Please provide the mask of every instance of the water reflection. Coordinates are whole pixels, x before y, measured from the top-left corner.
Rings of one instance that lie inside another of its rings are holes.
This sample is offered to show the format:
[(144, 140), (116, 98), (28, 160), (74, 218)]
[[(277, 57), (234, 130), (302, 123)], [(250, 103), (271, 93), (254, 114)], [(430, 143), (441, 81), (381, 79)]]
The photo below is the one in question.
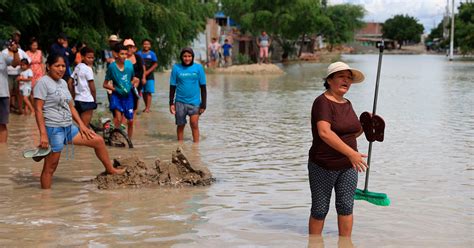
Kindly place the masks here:
[(337, 243), (336, 247), (331, 241), (329, 244), (325, 245), (324, 238), (321, 236), (309, 235), (308, 239), (308, 243), (307, 247), (310, 248), (322, 248), (329, 247), (348, 248), (353, 248), (355, 247), (350, 237), (338, 237)]
[[(200, 119), (202, 139), (199, 145), (192, 144), (189, 128), (185, 130), (185, 143), (175, 142), (176, 132), (174, 118), (168, 111), (168, 88), (169, 74), (156, 74), (157, 87), (152, 113), (138, 115), (134, 149), (109, 148), (112, 157), (136, 154), (150, 164), (158, 158), (168, 161), (177, 145), (182, 145), (190, 161), (207, 166), (218, 180), (213, 186), (198, 188), (156, 188), (100, 191), (87, 182), (103, 169), (88, 148), (75, 147), (74, 160), (62, 160), (56, 173), (52, 192), (39, 190), (39, 174), (43, 165), (21, 158), (21, 151), (37, 144), (38, 138), (34, 118), (11, 116), (9, 145), (0, 145), (0, 246), (97, 246), (222, 247), (352, 247), (377, 247), (381, 244), (396, 247), (468, 247), (473, 245), (472, 230), (473, 187), (474, 123), (472, 79), (474, 75), (473, 64), (465, 62), (447, 62), (443, 56), (406, 56), (386, 55), (384, 59), (379, 96), (378, 112), (387, 123), (385, 142), (374, 144), (372, 162), (370, 188), (374, 191), (387, 193), (392, 200), (392, 206), (383, 209), (358, 200), (355, 207), (355, 220), (352, 240), (339, 240), (335, 212), (329, 211), (322, 239), (313, 241), (307, 235), (310, 195), (306, 169), (307, 153), (311, 143), (310, 110), (313, 99), (324, 91), (322, 81), (327, 65), (313, 64), (295, 64), (286, 66), (284, 76), (208, 75), (208, 109)], [(377, 60), (376, 55), (344, 56), (346, 62), (366, 73), (367, 82), (352, 87), (348, 95), (357, 113), (372, 109)], [(362, 152), (367, 151), (367, 143), (363, 138), (358, 140)], [(105, 92), (98, 90), (98, 99), (105, 103)], [(359, 188), (363, 183), (363, 175), (359, 176)], [(100, 82), (104, 74), (99, 74), (96, 81)]]

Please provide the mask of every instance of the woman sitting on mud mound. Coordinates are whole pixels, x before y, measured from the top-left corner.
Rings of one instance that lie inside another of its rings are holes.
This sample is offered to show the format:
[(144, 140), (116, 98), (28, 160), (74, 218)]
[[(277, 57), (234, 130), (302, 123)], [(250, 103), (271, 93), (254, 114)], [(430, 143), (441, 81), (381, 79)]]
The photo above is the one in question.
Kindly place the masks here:
[[(87, 127), (82, 121), (73, 104), (72, 97), (69, 92), (67, 84), (62, 78), (66, 69), (66, 65), (63, 57), (59, 55), (53, 54), (47, 58), (47, 74), (38, 80), (34, 90), (35, 105), (36, 111), (35, 115), (38, 128), (40, 132), (40, 148), (46, 148), (51, 147), (51, 152), (45, 158), (43, 168), (41, 175), (41, 188), (46, 189), (51, 189), (52, 177), (57, 167), (64, 144), (82, 145), (94, 148), (97, 156), (106, 169), (107, 173), (114, 174), (120, 174), (124, 172), (123, 170), (115, 169), (112, 165), (103, 139)], [(72, 123), (73, 118), (78, 125), (78, 127)]]

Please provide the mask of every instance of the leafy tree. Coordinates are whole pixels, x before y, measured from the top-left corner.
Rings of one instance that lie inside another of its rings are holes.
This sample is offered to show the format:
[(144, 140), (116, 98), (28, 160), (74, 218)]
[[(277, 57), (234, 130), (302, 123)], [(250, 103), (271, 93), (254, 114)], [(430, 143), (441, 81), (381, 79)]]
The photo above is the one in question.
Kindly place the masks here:
[(383, 37), (386, 38), (392, 39), (397, 41), (399, 45), (399, 49), (401, 49), (403, 42), (407, 41), (420, 42), (420, 37), (423, 32), (424, 28), (422, 24), (419, 24), (416, 18), (405, 15), (396, 15), (391, 18), (386, 20), (382, 27)]
[(426, 44), (430, 46), (430, 49), (441, 51), (445, 50), (448, 45), (449, 47), (449, 38), (445, 40), (443, 35), (444, 29), (444, 22), (443, 20), (435, 27), (437, 28), (433, 28), (425, 41)]
[(355, 31), (363, 27), (364, 23), (362, 20), (365, 11), (362, 7), (358, 5), (344, 4), (338, 5), (327, 6), (326, 14), (330, 21), (328, 23), (327, 28), (323, 30), (323, 34), (330, 45), (329, 50), (332, 50), (333, 46), (351, 41), (353, 39)]
[(443, 38), (444, 25), (443, 20), (434, 28), (433, 28), (427, 38), (427, 40), (429, 40), (431, 41), (437, 38)]
[(460, 48), (462, 54), (466, 54), (474, 51), (474, 3), (470, 2), (460, 3), (459, 9), (458, 7), (459, 12), (455, 18), (455, 24), (456, 26), (454, 30), (455, 34), (454, 37), (457, 44)]
[[(362, 25), (361, 19), (364, 13), (362, 7), (351, 5), (344, 5), (341, 7), (331, 6), (327, 7), (327, 12), (341, 15), (340, 20), (333, 20), (334, 16), (325, 14), (323, 10), (325, 10), (327, 1), (313, 0), (295, 0), (291, 1), (283, 0), (223, 0), (224, 11), (231, 14), (231, 18), (235, 19), (240, 25), (243, 31), (248, 31), (253, 34), (257, 35), (264, 30), (283, 48), (282, 58), (284, 59), (296, 52), (294, 49), (295, 45), (299, 39), (303, 40), (307, 35), (322, 34), (329, 35), (336, 38), (339, 32), (344, 32), (344, 36), (336, 41), (340, 42), (351, 40), (354, 30)], [(327, 32), (330, 28), (334, 32)], [(330, 42), (337, 40), (331, 38)], [(335, 21), (337, 24), (332, 23)]]
[[(178, 54), (181, 48), (189, 45), (199, 32), (204, 30), (207, 18), (212, 16), (215, 9), (215, 3), (203, 3), (199, 0), (86, 0), (79, 1), (69, 0), (24, 0), (20, 1), (0, 0), (0, 39), (8, 39), (13, 30), (18, 29), (22, 32), (23, 41), (35, 36), (46, 52), (59, 32), (65, 32), (72, 40), (85, 42), (89, 46), (97, 50), (107, 47), (107, 37), (111, 34), (118, 34), (123, 38), (132, 37), (139, 46), (142, 39), (147, 38), (151, 39), (154, 43), (153, 47), (157, 54), (160, 67), (165, 67), (170, 64), (174, 56)], [(22, 47), (28, 46), (25, 42)]]
[[(282, 0), (249, 0), (245, 1), (237, 0), (223, 0), (224, 12), (231, 13), (231, 17), (237, 21), (241, 26), (243, 32), (249, 31), (255, 36), (259, 35), (261, 31), (265, 31), (271, 36), (273, 41), (278, 43), (283, 49), (283, 59), (287, 58), (292, 53), (294, 53), (294, 45), (299, 37), (302, 33), (303, 28), (309, 29), (316, 29), (313, 25), (314, 20), (316, 20), (319, 9), (319, 1), (303, 0), (288, 1)], [(301, 21), (306, 21), (301, 20), (309, 15), (307, 19), (309, 23), (302, 25)], [(297, 12), (297, 11), (304, 11), (304, 15)], [(311, 33), (315, 32), (311, 30)]]

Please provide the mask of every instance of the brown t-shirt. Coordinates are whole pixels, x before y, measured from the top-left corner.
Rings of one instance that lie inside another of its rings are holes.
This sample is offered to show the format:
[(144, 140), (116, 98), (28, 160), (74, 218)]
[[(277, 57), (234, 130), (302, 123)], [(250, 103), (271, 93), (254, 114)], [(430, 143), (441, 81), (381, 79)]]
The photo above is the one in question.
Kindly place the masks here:
[(331, 130), (336, 133), (342, 141), (357, 151), (357, 146), (356, 135), (362, 128), (349, 100), (345, 103), (339, 103), (331, 101), (323, 94), (318, 97), (315, 100), (312, 107), (311, 118), (312, 133), (313, 139), (312, 146), (309, 151), (309, 160), (326, 169), (331, 170), (338, 170), (350, 168), (352, 167), (349, 159), (344, 155), (331, 147), (320, 138), (317, 127), (317, 122), (323, 120), (329, 122), (331, 125)]

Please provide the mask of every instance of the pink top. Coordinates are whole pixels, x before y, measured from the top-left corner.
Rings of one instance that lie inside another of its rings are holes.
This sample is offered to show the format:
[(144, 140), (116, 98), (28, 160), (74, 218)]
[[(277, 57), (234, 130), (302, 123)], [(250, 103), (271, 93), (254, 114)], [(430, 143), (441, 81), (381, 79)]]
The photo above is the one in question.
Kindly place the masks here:
[(33, 72), (32, 86), (33, 88), (37, 80), (43, 76), (43, 64), (42, 51), (40, 50), (38, 50), (34, 53), (28, 50), (26, 53), (30, 57), (31, 61), (31, 63), (30, 65)]

